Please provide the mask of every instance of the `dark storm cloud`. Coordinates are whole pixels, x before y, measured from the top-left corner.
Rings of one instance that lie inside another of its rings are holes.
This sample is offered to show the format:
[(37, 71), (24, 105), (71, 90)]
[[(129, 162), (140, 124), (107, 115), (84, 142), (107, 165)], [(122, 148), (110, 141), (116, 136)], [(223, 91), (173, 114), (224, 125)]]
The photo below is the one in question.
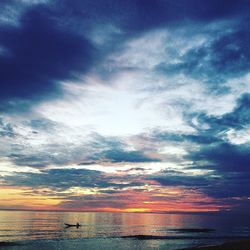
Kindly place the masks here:
[(17, 136), (20, 140), (14, 141), (5, 141), (12, 148), (12, 152), (6, 152), (9, 159), (17, 166), (28, 166), (36, 168), (43, 168), (50, 165), (62, 165), (69, 164), (88, 165), (90, 166), (95, 164), (110, 163), (119, 163), (158, 162), (161, 160), (146, 155), (143, 151), (135, 150), (127, 150), (128, 145), (118, 137), (105, 137), (95, 133), (83, 138), (78, 137), (78, 143), (73, 142), (61, 143), (57, 141), (57, 137), (54, 137), (50, 134), (56, 133), (59, 128), (60, 131), (60, 126), (56, 123), (47, 119), (36, 119), (24, 123), (28, 126), (29, 136), (34, 140), (38, 140), (42, 137), (51, 135), (50, 140), (46, 140), (39, 148), (26, 145), (25, 138), (14, 131), (12, 125), (0, 120), (0, 136)]
[[(150, 177), (149, 179), (157, 181), (160, 185), (165, 186), (180, 186), (186, 188), (187, 190), (191, 189), (199, 190), (211, 197), (216, 198), (230, 199), (234, 199), (235, 197), (248, 196), (250, 195), (250, 175), (245, 173), (241, 173), (236, 171), (232, 172), (220, 172), (220, 170), (216, 170), (210, 174), (202, 175), (190, 175), (183, 173), (174, 173), (162, 172)], [(199, 166), (200, 171), (203, 166)]]
[[(211, 34), (211, 39), (200, 46), (189, 50), (183, 55), (178, 57), (179, 63), (161, 63), (156, 68), (157, 71), (169, 74), (176, 74), (183, 73), (194, 78), (203, 80), (206, 82), (215, 84), (224, 82), (232, 77), (241, 76), (249, 71), (250, 61), (250, 50), (249, 46), (250, 40), (248, 22), (249, 24), (249, 18), (245, 19), (239, 19), (237, 25), (232, 25), (232, 31), (228, 31), (223, 34)], [(228, 91), (230, 89), (220, 89), (216, 88), (212, 90), (218, 93)]]
[(101, 162), (120, 163), (129, 162), (127, 163), (150, 162), (158, 162), (161, 160), (159, 159), (150, 157), (150, 156), (145, 155), (143, 151), (129, 150), (125, 149), (128, 147), (127, 143), (123, 142), (120, 137), (105, 137), (100, 135), (96, 133), (95, 132), (92, 136), (92, 140), (88, 145), (88, 147), (94, 149), (95, 151), (87, 160), (79, 164), (82, 165), (88, 165), (97, 164)]
[(175, 172), (163, 171), (157, 176), (157, 175), (154, 177), (149, 177), (151, 178), (154, 180), (155, 180), (162, 185), (167, 186), (176, 186), (195, 187), (201, 187), (208, 186), (209, 184), (209, 177), (203, 176), (187, 175), (183, 173), (174, 171)]
[[(66, 144), (66, 145), (58, 143), (51, 143), (47, 142), (40, 148), (32, 148), (24, 144), (12, 144), (11, 146), (14, 153), (8, 154), (8, 158), (17, 166), (28, 166), (36, 168), (43, 168), (50, 165), (57, 165), (74, 164), (79, 158), (84, 157), (83, 154), (88, 148), (84, 145), (80, 145), (77, 147), (70, 143)], [(37, 134), (39, 137), (39, 132), (32, 131), (35, 137)], [(17, 149), (14, 151), (15, 147)]]
[[(246, 196), (250, 196), (250, 142), (241, 144), (233, 144), (224, 134), (231, 129), (238, 131), (242, 130), (250, 125), (250, 95), (246, 92), (237, 100), (235, 108), (230, 112), (220, 116), (209, 116), (204, 113), (196, 114), (191, 114), (185, 118), (190, 120), (190, 125), (194, 127), (198, 133), (194, 134), (178, 134), (178, 136), (169, 135), (165, 136), (164, 133), (155, 133), (153, 138), (156, 140), (183, 143), (187, 143), (188, 147), (186, 147), (187, 153), (182, 160), (188, 160), (188, 165), (183, 165), (186, 169), (193, 170), (198, 170), (202, 171), (211, 170), (211, 172), (201, 175), (193, 175), (177, 172), (163, 171), (150, 178), (156, 181), (163, 186), (181, 186), (198, 189), (215, 198), (221, 198), (234, 199), (234, 197)], [(198, 125), (191, 122), (194, 117), (198, 118)], [(205, 129), (201, 129), (204, 124), (209, 126)]]
[(119, 0), (95, 1), (88, 0), (84, 1), (78, 0), (70, 1), (67, 0), (63, 1), (58, 1), (61, 10), (74, 16), (78, 21), (84, 19), (91, 23), (109, 23), (114, 24), (128, 33), (132, 33), (149, 30), (149, 29), (156, 28), (167, 25), (171, 25), (189, 20), (200, 21), (208, 21), (216, 19), (239, 15), (243, 16), (247, 15), (247, 11), (245, 8), (249, 2), (248, 0), (235, 1), (231, 0), (226, 2), (223, 0), (207, 0), (203, 1), (195, 0), (188, 1), (182, 0), (173, 1), (159, 0), (139, 0), (117, 1)]
[(0, 59), (0, 68), (1, 72), (0, 76), (1, 88), (0, 95), (1, 101), (15, 99), (30, 99), (60, 92), (60, 88), (57, 86), (58, 81), (74, 80), (82, 73), (90, 67), (91, 63), (93, 48), (89, 42), (81, 36), (73, 33), (68, 30), (59, 27), (53, 18), (53, 14), (41, 5), (39, 7), (35, 7), (28, 10), (21, 16), (20, 24), (16, 26), (0, 24), (0, 45), (3, 50)]
[[(95, 50), (92, 44), (84, 37), (86, 33), (105, 24), (113, 25), (121, 30), (121, 37), (114, 40), (109, 49), (114, 48), (132, 34), (137, 34), (141, 31), (145, 32), (151, 29), (189, 20), (198, 21), (210, 21), (218, 18), (246, 16), (246, 6), (250, 1), (246, 0), (225, 2), (221, 0), (204, 1), (194, 0), (187, 2), (182, 0), (174, 1), (151, 0), (121, 1), (110, 0), (106, 1), (63, 1), (50, 1), (35, 5), (21, 4), (15, 1), (0, 3), (12, 9), (21, 8), (22, 12), (17, 25), (0, 23), (0, 43), (1, 49), (0, 66), (1, 72), (0, 76), (1, 88), (0, 94), (1, 100), (0, 110), (13, 109), (20, 109), (14, 104), (19, 100), (36, 100), (43, 97), (54, 97), (60, 94), (59, 81), (74, 80), (93, 66), (93, 62), (97, 60)], [(219, 71), (239, 72), (239, 66), (243, 70), (247, 70), (249, 61), (248, 38), (245, 25), (242, 30), (216, 40), (209, 48), (191, 51), (186, 56), (189, 62), (177, 66), (179, 71), (182, 68), (191, 73), (196, 67), (198, 61), (202, 61), (208, 53), (212, 56), (211, 63)], [(104, 46), (98, 50), (99, 57), (107, 54), (106, 47)], [(27, 108), (33, 102), (26, 102)]]
[(217, 198), (225, 198), (233, 200), (236, 197), (248, 197), (250, 194), (250, 176), (245, 174), (246, 173), (224, 173), (221, 177), (216, 179), (216, 181), (211, 182), (207, 187), (202, 189), (202, 190), (210, 196)]
[(184, 135), (183, 138), (188, 141), (191, 142), (193, 142), (199, 144), (209, 144), (217, 142), (220, 142), (221, 140), (221, 139), (214, 136), (211, 136), (205, 133), (201, 133), (198, 135)]
[[(13, 162), (18, 166), (27, 166), (37, 168), (42, 168), (52, 164), (57, 165), (65, 164), (69, 162), (69, 159), (65, 159), (65, 157), (64, 156), (59, 154), (59, 156), (55, 157), (52, 152), (44, 153), (40, 153), (39, 155), (39, 152), (33, 153), (26, 152), (26, 154), (18, 153), (13, 153), (8, 155), (9, 159)], [(56, 148), (56, 145), (53, 147)]]
[(15, 175), (4, 178), (7, 184), (12, 185), (26, 186), (35, 187), (49, 187), (63, 190), (69, 188), (73, 186), (82, 187), (106, 187), (110, 185), (105, 179), (102, 179), (102, 172), (93, 170), (89, 170), (65, 169), (52, 169), (50, 170), (45, 170), (40, 173), (16, 173)]
[(198, 134), (185, 134), (179, 133), (177, 134), (165, 132), (159, 132), (155, 131), (151, 136), (152, 139), (159, 141), (173, 142), (178, 143), (189, 142), (193, 142), (199, 144), (208, 144), (221, 141), (221, 139), (215, 136), (208, 133), (208, 131), (205, 132), (201, 131), (200, 130)]
[[(127, 178), (126, 183), (121, 183), (125, 180), (121, 177), (117, 176), (113, 176), (107, 175), (101, 171), (84, 169), (51, 169), (49, 170), (41, 170), (40, 173), (21, 173), (17, 172), (10, 176), (5, 176), (1, 178), (4, 183), (8, 185), (26, 186), (36, 188), (46, 187), (57, 190), (65, 190), (71, 187), (97, 188), (113, 188), (114, 192), (126, 187), (141, 186), (145, 184), (136, 180), (132, 178)], [(103, 193), (109, 193), (104, 190)]]
[[(97, 1), (89, 0), (54, 0), (45, 4), (31, 5), (23, 5), (18, 1), (2, 1), (0, 11), (0, 111), (10, 112), (25, 111), (35, 102), (49, 98), (57, 97), (63, 95), (60, 82), (74, 82), (90, 71), (110, 75), (121, 68), (117, 64), (111, 73), (107, 70), (108, 66), (100, 66), (103, 59), (114, 52), (120, 53), (129, 39), (157, 29), (166, 28), (171, 34), (171, 29), (182, 27), (187, 28), (187, 34), (191, 30), (211, 24), (220, 26), (220, 20), (229, 24), (232, 20), (232, 26), (226, 32), (210, 30), (206, 42), (199, 46), (194, 44), (184, 54), (172, 52), (174, 64), (170, 60), (157, 65), (153, 73), (162, 72), (171, 78), (171, 74), (182, 74), (186, 77), (197, 79), (210, 86), (211, 93), (217, 96), (230, 93), (231, 89), (220, 84), (247, 73), (250, 67), (249, 0), (203, 0), (178, 0), (174, 1), (158, 0), (130, 0), (126, 1), (114, 0)], [(250, 195), (250, 143), (235, 145), (225, 135), (231, 129), (237, 132), (246, 128), (250, 123), (250, 94), (246, 93), (239, 98), (233, 111), (220, 116), (210, 115), (204, 112), (192, 113), (192, 107), (182, 106), (187, 112), (185, 120), (197, 132), (193, 134), (155, 131), (147, 138), (150, 145), (143, 149), (128, 150), (129, 146), (118, 137), (106, 137), (96, 134), (79, 140), (76, 144), (67, 139), (65, 145), (60, 141), (49, 137), (59, 125), (49, 120), (34, 118), (27, 122), (29, 136), (13, 143), (9, 142), (15, 135), (14, 126), (0, 118), (0, 137), (8, 139), (5, 144), (9, 143), (12, 150), (7, 156), (16, 166), (28, 166), (41, 169), (40, 173), (16, 173), (11, 176), (1, 177), (9, 185), (37, 187), (49, 187), (55, 190), (64, 190), (71, 187), (106, 188), (111, 187), (115, 189), (102, 192), (113, 193), (123, 187), (134, 187), (142, 185), (142, 182), (137, 182), (128, 174), (126, 178), (127, 183), (122, 184), (122, 179), (93, 170), (60, 169), (44, 170), (45, 166), (70, 164), (89, 165), (104, 163), (138, 163), (159, 162), (164, 160), (149, 156), (160, 152), (161, 147), (168, 144), (183, 147), (188, 154), (174, 157), (166, 154), (164, 158), (190, 170), (213, 170), (205, 175), (191, 175), (175, 172), (161, 172), (152, 176), (141, 177), (142, 181), (154, 180), (163, 186), (180, 186), (200, 190), (212, 197), (233, 199), (233, 197)], [(126, 202), (121, 203), (118, 196), (116, 201), (110, 201), (104, 205), (121, 208), (127, 206)], [(33, 149), (29, 139), (40, 145)], [(46, 133), (46, 140), (34, 136)], [(93, 200), (93, 206), (100, 206), (100, 200)], [(101, 43), (95, 41), (95, 33), (100, 37)], [(205, 31), (194, 31), (194, 33), (203, 35)], [(136, 70), (129, 66), (126, 70)], [(193, 118), (197, 118), (197, 124), (193, 122)], [(86, 201), (81, 205), (88, 205)], [(110, 199), (117, 198), (113, 195)], [(94, 198), (90, 195), (89, 200)]]
[(104, 151), (92, 158), (100, 159), (104, 159), (111, 162), (115, 163), (124, 162), (136, 163), (137, 162), (158, 162), (161, 160), (154, 158), (148, 157), (143, 154), (143, 152), (137, 151), (128, 151), (121, 149), (113, 149), (105, 151)]
[(207, 116), (207, 115), (203, 113), (198, 115), (198, 120), (200, 124), (205, 123), (209, 125), (211, 130), (215, 132), (225, 131), (230, 128), (237, 130), (244, 129), (246, 125), (250, 125), (250, 94), (248, 93), (244, 93), (237, 101), (237, 102), (236, 106), (232, 112), (228, 113), (225, 114), (220, 117), (212, 116)]
[(207, 159), (210, 163), (209, 168), (210, 170), (211, 166), (220, 172), (249, 172), (250, 173), (250, 145), (233, 145), (229, 143), (218, 143), (220, 144), (211, 145), (206, 147), (202, 147), (198, 152), (192, 153), (190, 151), (189, 158), (195, 162), (199, 162)]

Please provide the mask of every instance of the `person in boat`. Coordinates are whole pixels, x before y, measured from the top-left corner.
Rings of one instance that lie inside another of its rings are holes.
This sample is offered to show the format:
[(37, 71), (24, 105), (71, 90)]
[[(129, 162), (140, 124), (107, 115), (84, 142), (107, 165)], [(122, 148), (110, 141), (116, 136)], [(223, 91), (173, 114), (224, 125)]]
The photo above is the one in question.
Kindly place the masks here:
[(77, 222), (76, 224), (72, 224), (64, 223), (66, 227), (75, 227), (79, 228), (81, 225)]

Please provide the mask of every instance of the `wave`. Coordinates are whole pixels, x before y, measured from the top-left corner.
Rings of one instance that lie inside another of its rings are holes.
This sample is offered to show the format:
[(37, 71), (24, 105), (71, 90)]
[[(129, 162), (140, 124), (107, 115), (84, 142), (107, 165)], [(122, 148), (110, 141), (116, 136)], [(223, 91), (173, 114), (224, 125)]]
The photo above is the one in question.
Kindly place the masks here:
[(20, 244), (16, 242), (2, 241), (4, 242), (0, 242), (0, 247), (7, 246), (20, 246)]
[(182, 228), (178, 229), (169, 229), (168, 231), (184, 233), (206, 233), (215, 231), (215, 229), (205, 228)]
[(142, 240), (159, 240), (164, 239), (162, 240), (170, 239), (168, 240), (177, 239), (198, 239), (249, 239), (250, 237), (250, 236), (234, 236), (230, 235), (224, 236), (168, 236), (150, 235), (125, 235), (127, 236), (113, 237), (116, 238), (128, 238)]

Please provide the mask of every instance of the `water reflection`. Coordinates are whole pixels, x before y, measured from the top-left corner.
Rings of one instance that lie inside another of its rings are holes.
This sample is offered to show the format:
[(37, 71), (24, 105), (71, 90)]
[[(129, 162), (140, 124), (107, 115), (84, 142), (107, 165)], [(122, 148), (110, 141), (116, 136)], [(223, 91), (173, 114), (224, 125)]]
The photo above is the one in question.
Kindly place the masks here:
[[(217, 229), (216, 234), (237, 233), (249, 234), (249, 223), (236, 223), (223, 217), (209, 216), (189, 215), (177, 214), (179, 215), (153, 214), (114, 213), (96, 213), (60, 212), (46, 212), (24, 211), (0, 211), (0, 241), (13, 240), (48, 239), (92, 238), (102, 237), (116, 237), (128, 235), (175, 235), (177, 231), (171, 231), (171, 229), (182, 228), (213, 228)], [(76, 224), (78, 221), (82, 226), (78, 228), (75, 227), (65, 228), (64, 223)], [(182, 232), (183, 235), (187, 232)]]

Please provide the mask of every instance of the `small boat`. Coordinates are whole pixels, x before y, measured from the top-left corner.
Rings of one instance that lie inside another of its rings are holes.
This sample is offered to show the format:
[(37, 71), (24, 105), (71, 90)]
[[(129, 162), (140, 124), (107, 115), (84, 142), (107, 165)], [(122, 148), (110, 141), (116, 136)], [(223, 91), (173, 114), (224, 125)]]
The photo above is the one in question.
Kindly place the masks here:
[(78, 222), (77, 224), (72, 224), (64, 223), (66, 227), (77, 227), (77, 228), (81, 226)]

